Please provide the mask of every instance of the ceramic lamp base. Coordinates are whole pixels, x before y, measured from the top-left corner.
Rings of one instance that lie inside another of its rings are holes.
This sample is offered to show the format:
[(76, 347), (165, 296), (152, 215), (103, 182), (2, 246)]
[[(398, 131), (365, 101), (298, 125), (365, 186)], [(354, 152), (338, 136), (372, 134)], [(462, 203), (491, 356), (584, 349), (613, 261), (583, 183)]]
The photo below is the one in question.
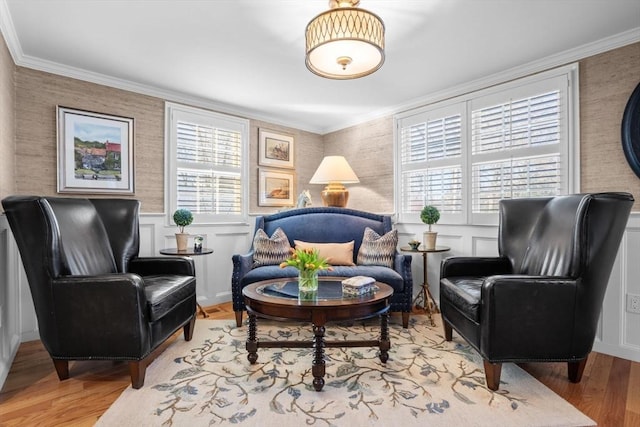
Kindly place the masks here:
[(349, 193), (347, 189), (341, 184), (335, 184), (331, 183), (325, 187), (325, 188), (321, 193), (321, 197), (323, 201), (324, 206), (342, 207), (346, 207), (349, 197)]

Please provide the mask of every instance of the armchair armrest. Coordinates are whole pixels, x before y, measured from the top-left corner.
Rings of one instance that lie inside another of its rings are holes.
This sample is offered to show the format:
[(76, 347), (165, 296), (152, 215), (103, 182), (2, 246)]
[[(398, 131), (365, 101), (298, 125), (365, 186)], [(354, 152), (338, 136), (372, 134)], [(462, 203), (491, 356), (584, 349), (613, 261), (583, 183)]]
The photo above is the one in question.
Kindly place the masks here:
[(90, 357), (99, 358), (102, 354), (107, 359), (138, 359), (149, 353), (151, 344), (148, 322), (148, 311), (143, 279), (135, 274), (109, 274), (97, 276), (62, 276), (52, 281), (52, 294), (56, 334), (56, 338), (50, 341), (52, 348), (48, 349), (54, 358), (58, 353), (68, 358), (74, 355), (78, 358)]
[[(545, 358), (552, 360), (555, 354), (569, 354), (575, 351), (572, 347), (574, 341), (575, 310), (579, 281), (568, 277), (533, 276), (517, 275), (500, 275), (486, 278), (482, 285), (481, 330), (481, 353), (488, 356), (492, 362), (509, 359), (514, 354), (527, 354), (534, 358)], [(590, 329), (589, 325), (580, 324), (580, 330), (584, 327)], [(591, 351), (589, 347), (583, 355)]]
[(502, 257), (450, 257), (443, 260), (441, 264), (441, 273), (440, 278), (459, 276), (463, 276), (484, 277), (502, 274), (508, 274), (512, 272), (512, 267), (508, 258)]
[(195, 265), (192, 258), (183, 256), (164, 256), (162, 257), (145, 257), (132, 259), (129, 264), (129, 272), (144, 276), (155, 274), (170, 274), (190, 276), (195, 276)]

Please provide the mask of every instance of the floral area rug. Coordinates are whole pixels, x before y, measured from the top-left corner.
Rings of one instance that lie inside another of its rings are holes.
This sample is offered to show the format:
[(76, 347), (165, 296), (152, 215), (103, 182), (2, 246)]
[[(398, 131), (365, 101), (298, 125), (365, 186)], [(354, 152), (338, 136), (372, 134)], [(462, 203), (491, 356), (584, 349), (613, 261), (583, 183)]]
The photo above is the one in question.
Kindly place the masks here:
[[(251, 365), (247, 360), (245, 345), (247, 326), (237, 328), (234, 321), (197, 320), (193, 341), (187, 343), (180, 337), (148, 367), (144, 388), (137, 390), (128, 388), (98, 421), (97, 426), (198, 426), (227, 425), (250, 426), (466, 426), (594, 426), (594, 422), (518, 367), (508, 363), (503, 365), (501, 388), (495, 392), (486, 388), (481, 358), (454, 333), (454, 342), (445, 342), (440, 325), (431, 328), (425, 316), (412, 316), (410, 328), (404, 329), (393, 321), (390, 325), (391, 347), (387, 364), (380, 363), (377, 348), (325, 348), (326, 369), (325, 386), (321, 392), (316, 392), (312, 385), (311, 365), (313, 356), (310, 348), (279, 349), (259, 347), (257, 364)], [(313, 335), (309, 324), (275, 322), (258, 319), (258, 338), (271, 340), (310, 339)], [(379, 333), (378, 322), (327, 324), (327, 340), (376, 339)]]

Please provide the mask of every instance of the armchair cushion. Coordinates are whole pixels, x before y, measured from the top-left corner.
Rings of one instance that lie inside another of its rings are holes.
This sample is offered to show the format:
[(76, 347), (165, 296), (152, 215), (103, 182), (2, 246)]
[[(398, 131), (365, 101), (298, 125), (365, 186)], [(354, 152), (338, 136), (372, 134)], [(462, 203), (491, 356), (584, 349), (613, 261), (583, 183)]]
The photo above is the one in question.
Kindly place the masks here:
[(273, 265), (278, 265), (284, 261), (289, 257), (291, 247), (288, 239), (282, 228), (277, 228), (270, 238), (262, 229), (256, 230), (253, 243), (254, 251), (253, 257), (254, 267)]
[(177, 305), (190, 298), (195, 294), (196, 288), (196, 282), (195, 277), (176, 275), (153, 275), (144, 277), (144, 291), (146, 296), (149, 316), (150, 321), (156, 321), (162, 318), (174, 309)]
[(45, 205), (57, 219), (58, 230), (61, 242), (60, 251), (64, 267), (63, 272), (67, 274), (78, 275), (95, 275), (112, 273), (116, 272), (116, 264), (105, 227), (93, 204), (87, 199), (58, 199)]
[(395, 255), (397, 251), (398, 237), (396, 229), (392, 230), (381, 236), (369, 227), (365, 227), (362, 243), (358, 252), (357, 265), (378, 265), (391, 268), (394, 266)]
[(471, 321), (478, 323), (480, 322), (481, 291), (484, 278), (480, 277), (463, 277), (453, 277), (442, 279), (440, 291), (442, 296), (448, 300), (459, 309), (460, 312)]

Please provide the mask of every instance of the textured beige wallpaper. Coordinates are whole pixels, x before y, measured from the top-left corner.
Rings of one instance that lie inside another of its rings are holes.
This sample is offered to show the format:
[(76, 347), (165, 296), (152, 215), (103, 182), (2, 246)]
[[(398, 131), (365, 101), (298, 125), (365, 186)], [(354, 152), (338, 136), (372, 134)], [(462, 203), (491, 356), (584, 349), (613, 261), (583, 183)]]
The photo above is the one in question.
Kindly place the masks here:
[(163, 156), (164, 122), (164, 101), (160, 99), (21, 67), (18, 67), (16, 78), (16, 162), (17, 192), (21, 194), (56, 195), (57, 171), (56, 105), (108, 114), (134, 118), (135, 186), (135, 197), (142, 201), (142, 212), (163, 212), (164, 164)]
[[(56, 195), (57, 169), (56, 116), (56, 105), (97, 112), (134, 118), (135, 182), (135, 198), (142, 200), (142, 212), (159, 213), (164, 211), (164, 100), (26, 68), (18, 67), (16, 75), (16, 164), (29, 167), (19, 167), (15, 173), (18, 182), (16, 192), (23, 194)], [(257, 155), (258, 145), (258, 129), (263, 128), (281, 132), (294, 136), (295, 159), (297, 184), (295, 190), (304, 186), (309, 180), (322, 155), (322, 136), (311, 133), (258, 121), (250, 121), (250, 213), (270, 213), (282, 208), (258, 207), (257, 183), (258, 177)]]
[[(135, 119), (135, 197), (141, 200), (143, 212), (164, 212), (164, 100), (21, 67), (15, 68), (6, 47), (0, 43), (0, 153), (0, 196), (17, 193), (55, 195), (57, 175), (56, 122), (56, 105), (130, 117)], [(269, 213), (281, 209), (258, 206), (258, 139), (258, 129), (263, 128), (293, 135), (295, 142), (295, 169), (296, 179), (295, 196), (304, 189), (310, 189), (315, 206), (321, 206), (320, 193), (323, 186), (307, 184), (324, 155), (345, 155), (361, 182), (348, 185), (350, 192), (349, 207), (380, 213), (393, 213), (393, 119), (389, 116), (321, 136), (316, 134), (254, 120), (250, 122), (250, 196), (249, 205), (251, 213)], [(640, 181), (628, 166), (621, 149), (620, 132), (621, 117), (628, 98), (640, 79), (640, 42), (580, 61), (581, 173), (581, 191), (628, 191), (640, 198)]]
[[(631, 93), (640, 82), (640, 42), (584, 59), (579, 63), (580, 73), (580, 118), (581, 192), (624, 191), (632, 193), (636, 200), (640, 200), (640, 180), (627, 164), (621, 145), (621, 121), (624, 109)], [(350, 193), (349, 207), (376, 212), (393, 212), (393, 122), (391, 116), (324, 135), (325, 155), (344, 155), (360, 179), (361, 183), (348, 186)], [(640, 211), (640, 202), (636, 201), (634, 211)]]
[(12, 58), (1, 35), (0, 36), (0, 199), (14, 193), (16, 189), (15, 170), (15, 150), (14, 127), (15, 111), (14, 107), (15, 99), (14, 78), (15, 72), (15, 66)]
[[(393, 167), (393, 116), (388, 116), (324, 135), (324, 155), (343, 155), (347, 160), (359, 179), (360, 183), (346, 185), (350, 194), (348, 207), (355, 209), (386, 214), (394, 212), (393, 188), (394, 184)], [(319, 196), (322, 186), (317, 191), (317, 200), (321, 203)]]
[(636, 200), (633, 210), (640, 211), (640, 179), (633, 173), (624, 156), (621, 143), (621, 121), (626, 104), (631, 94), (640, 81), (640, 42), (584, 59), (580, 63), (580, 113), (581, 165), (581, 191), (586, 192), (611, 191), (626, 191), (632, 193)]
[[(258, 206), (258, 178), (260, 169), (279, 171), (293, 171), (295, 176), (294, 203), (297, 199), (297, 195), (303, 190), (318, 186), (310, 186), (308, 182), (322, 158), (323, 150), (323, 140), (321, 135), (260, 121), (252, 120), (250, 124), (250, 161), (249, 176), (250, 187), (249, 213), (254, 214), (264, 214), (273, 213), (286, 208), (282, 207), (272, 207)], [(260, 128), (294, 137), (294, 169), (282, 169), (258, 165), (259, 133)], [(315, 206), (322, 206), (318, 190), (317, 197), (311, 197)]]

